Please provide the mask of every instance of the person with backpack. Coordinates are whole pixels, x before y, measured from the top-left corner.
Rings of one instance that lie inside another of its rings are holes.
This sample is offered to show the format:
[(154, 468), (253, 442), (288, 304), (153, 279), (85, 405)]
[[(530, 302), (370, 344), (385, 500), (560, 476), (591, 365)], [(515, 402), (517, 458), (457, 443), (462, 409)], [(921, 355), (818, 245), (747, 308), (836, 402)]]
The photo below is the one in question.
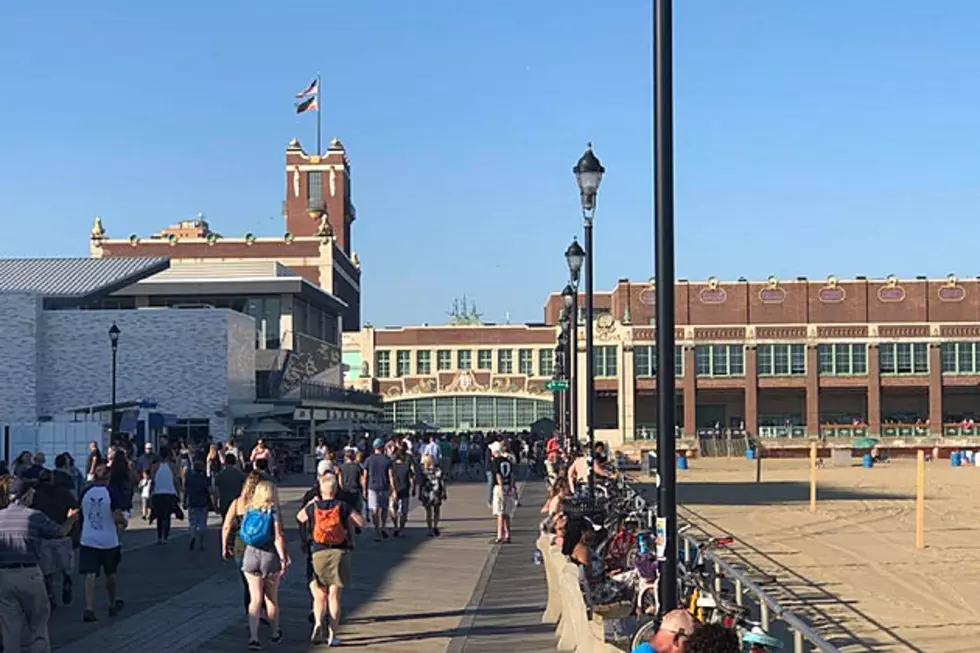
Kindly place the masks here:
[(327, 473), (319, 476), (320, 496), (308, 502), (297, 515), (296, 520), (310, 532), (310, 542), (313, 577), (309, 585), (313, 601), (314, 624), (310, 642), (315, 645), (324, 640), (324, 615), (329, 611), (329, 620), (326, 626), (326, 645), (337, 646), (336, 631), (341, 619), (341, 592), (351, 581), (351, 561), (350, 554), (355, 530), (365, 526), (366, 521), (350, 504), (337, 498), (338, 480), (335, 474)]
[(440, 536), (439, 521), (442, 503), (448, 498), (441, 470), (433, 456), (427, 455), (423, 457), (423, 468), (419, 493), (419, 498), (425, 510), (429, 536)]
[[(258, 638), (258, 631), (263, 605), (274, 634), (270, 641), (277, 644), (283, 642), (283, 634), (279, 622), (278, 593), (281, 576), (291, 563), (287, 552), (283, 525), (278, 509), (278, 500), (275, 485), (267, 480), (262, 480), (255, 487), (247, 505), (240, 498), (229, 512), (242, 515), (239, 536), (245, 547), (242, 557), (241, 568), (249, 587), (249, 650), (261, 650), (261, 644)], [(229, 558), (234, 554), (226, 548), (223, 556)]]

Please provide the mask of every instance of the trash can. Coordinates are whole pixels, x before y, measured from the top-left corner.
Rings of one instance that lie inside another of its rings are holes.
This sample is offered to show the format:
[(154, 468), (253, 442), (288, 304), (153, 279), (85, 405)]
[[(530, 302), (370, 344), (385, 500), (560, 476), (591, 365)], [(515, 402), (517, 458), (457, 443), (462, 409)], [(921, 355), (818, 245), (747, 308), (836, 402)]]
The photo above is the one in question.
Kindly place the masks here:
[(746, 452), (746, 456), (747, 460), (751, 461), (756, 459), (756, 452), (754, 447), (749, 447)]
[(689, 469), (688, 458), (685, 456), (679, 456), (677, 460), (677, 465), (678, 469), (683, 471)]
[(657, 474), (658, 470), (658, 466), (656, 453), (652, 451), (647, 452), (646, 460), (647, 474), (649, 475), (653, 475)]
[(862, 464), (865, 469), (869, 469), (873, 468), (874, 464), (874, 460), (870, 452), (863, 455)]
[(962, 462), (962, 456), (961, 452), (953, 451), (950, 458), (951, 462), (951, 466), (956, 467), (961, 466)]

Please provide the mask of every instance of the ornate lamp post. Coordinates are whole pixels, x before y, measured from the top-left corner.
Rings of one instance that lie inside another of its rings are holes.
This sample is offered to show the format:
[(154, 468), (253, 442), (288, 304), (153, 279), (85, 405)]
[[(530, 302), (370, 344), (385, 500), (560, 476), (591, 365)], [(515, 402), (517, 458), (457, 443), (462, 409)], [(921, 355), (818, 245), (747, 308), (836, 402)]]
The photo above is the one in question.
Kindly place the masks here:
[(117, 362), (118, 342), (121, 331), (114, 322), (108, 332), (111, 348), (111, 411), (110, 444), (116, 436), (118, 428), (117, 415)]
[(582, 251), (576, 240), (565, 253), (568, 259), (568, 251), (572, 251), (572, 257), (577, 257), (576, 269), (572, 271), (572, 263), (569, 264), (575, 286), (570, 283), (565, 286), (562, 293), (563, 303), (567, 320), (567, 333), (565, 355), (565, 370), (568, 383), (565, 402), (566, 412), (566, 453), (570, 453), (578, 448), (577, 429), (577, 341), (577, 286), (578, 276), (584, 257), (584, 252), (580, 257), (572, 248)]
[(587, 459), (589, 498), (595, 499), (594, 450), (595, 439), (594, 432), (595, 394), (594, 371), (595, 362), (593, 337), (594, 317), (594, 256), (593, 224), (596, 207), (597, 193), (605, 171), (589, 143), (585, 152), (573, 168), (580, 194), (584, 224), (586, 259), (586, 317), (586, 424), (588, 444)]
[[(561, 330), (556, 349), (556, 359), (560, 364), (555, 375), (570, 385), (570, 359), (568, 352), (571, 333), (571, 311), (566, 307), (561, 310), (560, 324)], [(561, 408), (560, 419), (562, 426), (561, 430), (563, 437), (562, 448), (567, 451), (570, 440), (569, 435), (570, 422), (568, 388), (557, 395)]]

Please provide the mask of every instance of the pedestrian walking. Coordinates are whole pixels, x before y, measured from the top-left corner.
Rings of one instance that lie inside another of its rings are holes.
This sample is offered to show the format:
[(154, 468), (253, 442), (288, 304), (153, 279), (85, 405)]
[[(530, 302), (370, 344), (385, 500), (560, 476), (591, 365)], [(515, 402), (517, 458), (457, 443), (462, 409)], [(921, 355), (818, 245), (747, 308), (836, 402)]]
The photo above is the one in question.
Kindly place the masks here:
[(297, 516), (297, 520), (310, 534), (311, 566), (312, 576), (309, 585), (313, 601), (314, 624), (310, 642), (316, 644), (322, 641), (324, 633), (324, 616), (329, 613), (326, 642), (328, 646), (340, 645), (335, 635), (341, 620), (341, 595), (343, 588), (350, 584), (351, 570), (350, 551), (352, 547), (355, 530), (364, 526), (366, 522), (350, 504), (337, 498), (338, 480), (334, 474), (329, 472), (319, 477), (320, 496), (306, 504)]
[(375, 531), (375, 541), (379, 542), (389, 537), (386, 529), (391, 492), (395, 483), (391, 459), (384, 454), (384, 443), (380, 438), (373, 441), (374, 453), (365, 460), (364, 490), (368, 500), (368, 505)]
[[(61, 602), (66, 605), (71, 603), (73, 586), (71, 574), (73, 570), (74, 554), (72, 538), (67, 536), (63, 538), (46, 540), (41, 543), (41, 553), (40, 568), (45, 580), (45, 585), (52, 610), (58, 606), (54, 593), (56, 581), (60, 581), (61, 589)], [(41, 512), (61, 526), (69, 520), (69, 515), (78, 510), (79, 506), (74, 494), (66, 486), (55, 484), (52, 472), (43, 469), (36, 485), (31, 507)]]
[(393, 528), (393, 536), (398, 537), (405, 527), (407, 522), (410, 507), (411, 497), (416, 493), (417, 483), (412, 464), (408, 459), (407, 448), (403, 443), (395, 453), (395, 458), (392, 464), (393, 490), (391, 505), (391, 509)]
[[(242, 517), (239, 533), (245, 547), (242, 559), (242, 570), (248, 583), (250, 600), (248, 610), (249, 618), (249, 650), (261, 650), (261, 644), (258, 638), (259, 623), (262, 616), (263, 607), (273, 630), (272, 643), (280, 643), (284, 637), (279, 622), (278, 592), (281, 575), (290, 565), (282, 521), (278, 511), (278, 500), (275, 486), (271, 481), (263, 480), (256, 485), (249, 502), (245, 505), (240, 500), (236, 510)], [(226, 549), (225, 557), (229, 557)]]
[(210, 482), (206, 474), (206, 462), (197, 460), (187, 478), (183, 502), (186, 510), (190, 535), (189, 550), (193, 551), (196, 545), (198, 550), (203, 552), (207, 530), (208, 515), (212, 508), (212, 499)]
[(152, 468), (153, 486), (151, 501), (151, 520), (156, 520), (157, 544), (164, 544), (168, 541), (171, 527), (172, 516), (181, 516), (179, 501), (179, 490), (181, 486), (181, 478), (179, 470), (173, 459), (169, 447), (163, 446), (160, 450), (160, 459)]
[(432, 455), (425, 455), (422, 461), (423, 469), (419, 497), (426, 514), (426, 521), (429, 536), (440, 536), (439, 523), (442, 503), (448, 498), (441, 470)]
[(26, 481), (5, 475), (0, 481), (0, 493), (8, 502), (0, 511), (0, 641), (7, 642), (8, 653), (19, 651), (23, 653), (45, 653), (51, 650), (48, 626), (50, 615), (50, 606), (40, 565), (42, 542), (66, 537), (73, 526), (78, 511), (72, 510), (64, 524), (59, 525), (42, 513), (31, 508), (34, 492)]
[(118, 598), (116, 576), (122, 557), (119, 533), (126, 523), (122, 508), (122, 501), (117, 492), (109, 488), (109, 469), (104, 465), (97, 465), (94, 471), (92, 484), (84, 490), (79, 501), (82, 518), (82, 526), (79, 555), (79, 573), (84, 576), (85, 607), (82, 618), (86, 622), (95, 622), (97, 618), (94, 610), (95, 580), (101, 573), (105, 573), (105, 583), (109, 601), (109, 617), (115, 616), (124, 608), (124, 602)]
[(516, 464), (509, 454), (506, 442), (502, 441), (490, 445), (492, 458), (491, 469), (493, 479), (492, 512), (497, 521), (497, 536), (492, 542), (498, 544), (510, 543), (510, 520), (515, 507), (514, 469)]
[(357, 460), (358, 452), (356, 448), (351, 449), (345, 449), (346, 460), (341, 467), (338, 477), (339, 482), (342, 489), (351, 495), (356, 510), (363, 515), (364, 511), (363, 477), (364, 471), (362, 466)]
[(226, 515), (229, 508), (241, 494), (247, 476), (241, 470), (237, 456), (231, 453), (226, 453), (224, 457), (224, 465), (215, 478), (214, 484), (216, 489), (218, 508), (223, 519)]
[(105, 459), (100, 450), (97, 442), (93, 441), (89, 443), (89, 452), (86, 467), (86, 480), (90, 482), (94, 479), (95, 468), (99, 465), (105, 463)]
[(248, 580), (242, 569), (242, 561), (246, 547), (240, 535), (241, 520), (258, 484), (265, 479), (259, 471), (254, 470), (246, 476), (239, 496), (235, 497), (226, 511), (222, 525), (221, 546), (223, 557), (227, 559), (234, 559), (242, 582), (245, 614), (247, 619), (249, 611), (250, 599)]

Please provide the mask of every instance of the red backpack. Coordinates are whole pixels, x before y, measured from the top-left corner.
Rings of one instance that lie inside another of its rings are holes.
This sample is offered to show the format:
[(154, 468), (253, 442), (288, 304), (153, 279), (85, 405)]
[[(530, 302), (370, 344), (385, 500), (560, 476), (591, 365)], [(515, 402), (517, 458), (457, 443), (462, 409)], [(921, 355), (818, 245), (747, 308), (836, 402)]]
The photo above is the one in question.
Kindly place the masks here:
[(332, 507), (326, 508), (320, 508), (318, 503), (313, 503), (314, 516), (312, 534), (312, 538), (315, 543), (322, 546), (339, 546), (345, 544), (347, 540), (347, 530), (343, 522), (342, 505), (339, 501), (335, 501)]

